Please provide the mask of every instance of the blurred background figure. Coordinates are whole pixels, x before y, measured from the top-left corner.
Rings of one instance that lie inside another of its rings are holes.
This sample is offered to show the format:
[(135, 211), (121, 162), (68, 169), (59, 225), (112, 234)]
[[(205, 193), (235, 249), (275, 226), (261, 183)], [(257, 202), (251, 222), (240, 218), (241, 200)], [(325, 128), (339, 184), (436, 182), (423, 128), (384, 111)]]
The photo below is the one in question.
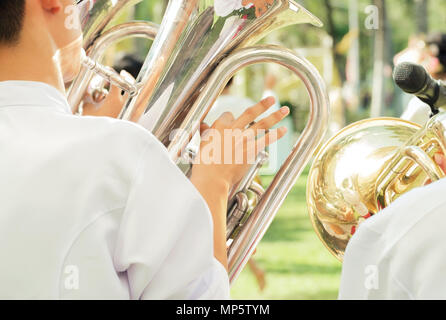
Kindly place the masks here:
[(412, 37), (409, 41), (408, 47), (396, 55), (394, 59), (395, 65), (405, 62), (411, 62), (423, 65), (426, 69), (435, 79), (442, 80), (446, 80), (446, 33), (436, 33), (438, 32), (429, 34), (425, 37)]
[[(284, 138), (283, 136), (283, 141), (281, 141), (272, 147), (268, 148), (269, 156), (269, 160), (262, 170), (260, 171), (261, 175), (273, 175), (277, 173), (281, 166), (287, 158), (290, 152), (293, 147), (294, 142), (294, 138), (292, 133), (294, 129), (293, 121), (291, 117), (287, 117), (281, 124), (281, 126), (286, 126), (289, 133)], [(264, 92), (262, 98), (273, 96), (276, 100), (275, 106), (272, 107), (268, 112), (270, 114), (278, 110), (282, 107), (280, 101), (279, 97), (276, 92), (275, 88), (277, 84), (277, 79), (275, 75), (269, 72), (265, 77)]]
[(234, 84), (234, 78), (231, 78), (220, 96), (216, 101), (214, 105), (206, 117), (204, 122), (210, 126), (225, 112), (229, 112), (233, 114), (236, 119), (249, 107), (255, 104), (254, 100), (243, 96), (239, 96), (232, 93), (232, 89)]
[[(406, 61), (423, 65), (433, 78), (439, 80), (446, 80), (446, 34), (442, 33), (432, 33), (425, 37), (412, 37), (409, 41), (408, 47), (396, 55), (394, 59), (395, 66)], [(407, 94), (404, 97), (403, 102), (406, 106), (401, 117), (406, 120), (414, 122), (420, 125), (424, 125), (428, 121), (431, 114), (431, 110), (429, 106), (418, 98)]]
[(429, 52), (431, 57), (430, 71), (434, 78), (441, 80), (446, 80), (446, 33), (434, 33), (427, 37), (426, 42), (429, 48)]

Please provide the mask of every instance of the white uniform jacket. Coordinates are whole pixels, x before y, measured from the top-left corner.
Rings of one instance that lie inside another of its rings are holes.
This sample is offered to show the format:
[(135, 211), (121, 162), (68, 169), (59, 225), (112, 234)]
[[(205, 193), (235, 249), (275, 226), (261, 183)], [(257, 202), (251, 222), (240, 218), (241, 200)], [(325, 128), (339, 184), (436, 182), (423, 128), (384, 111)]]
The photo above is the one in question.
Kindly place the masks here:
[(214, 258), (212, 217), (204, 200), (190, 182), (170, 160), (162, 144), (143, 128), (133, 123), (100, 117), (81, 117), (72, 115), (65, 96), (53, 87), (39, 82), (7, 81), (0, 84), (0, 298), (7, 299), (229, 299), (228, 276), (223, 266)]
[(413, 190), (402, 196), (387, 208), (361, 224), (348, 246), (345, 254), (341, 280), (340, 299), (373, 299), (386, 300), (395, 299), (400, 300), (423, 299), (446, 299), (446, 178), (430, 185)]

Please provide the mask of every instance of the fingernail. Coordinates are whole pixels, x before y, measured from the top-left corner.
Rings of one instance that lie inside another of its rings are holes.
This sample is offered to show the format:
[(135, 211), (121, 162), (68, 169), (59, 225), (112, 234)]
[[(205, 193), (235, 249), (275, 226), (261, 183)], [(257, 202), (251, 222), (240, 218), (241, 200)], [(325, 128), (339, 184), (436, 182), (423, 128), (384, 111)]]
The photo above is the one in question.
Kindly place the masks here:
[(280, 109), (281, 113), (285, 115), (289, 114), (290, 110), (288, 107), (284, 107)]
[(442, 155), (437, 153), (437, 154), (434, 155), (434, 159), (437, 164), (441, 166), (444, 164), (443, 157)]
[(120, 75), (126, 80), (131, 83), (135, 82), (135, 80), (131, 74), (125, 70), (121, 70)]
[(271, 96), (266, 98), (265, 97), (264, 101), (269, 104), (274, 104), (275, 102), (275, 98)]

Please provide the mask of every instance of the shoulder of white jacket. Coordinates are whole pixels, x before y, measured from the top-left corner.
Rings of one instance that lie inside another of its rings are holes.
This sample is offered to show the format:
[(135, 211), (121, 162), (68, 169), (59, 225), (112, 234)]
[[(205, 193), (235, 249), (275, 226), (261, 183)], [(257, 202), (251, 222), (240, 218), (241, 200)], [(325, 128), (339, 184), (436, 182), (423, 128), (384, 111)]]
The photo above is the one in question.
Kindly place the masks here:
[(364, 223), (369, 228), (381, 234), (380, 230), (385, 230), (385, 228), (389, 227), (389, 223), (396, 222), (403, 219), (408, 224), (415, 223), (420, 218), (425, 215), (427, 215), (438, 206), (446, 206), (446, 197), (444, 196), (446, 193), (446, 179), (443, 179), (435, 183), (414, 189), (404, 194), (397, 199), (386, 208)]
[[(158, 144), (158, 140), (152, 135), (152, 133), (140, 125), (129, 121), (121, 120), (116, 119), (107, 117), (101, 117), (87, 116), (78, 118), (78, 120), (83, 122), (79, 127), (85, 128), (88, 132), (95, 132), (98, 134), (104, 134), (108, 135), (112, 138), (117, 136), (122, 137), (124, 142), (136, 141), (146, 143), (153, 143)], [(90, 129), (94, 130), (95, 131), (90, 131)]]
[(166, 155), (167, 151), (161, 142), (152, 134), (140, 125), (132, 122), (114, 119), (106, 117), (79, 117), (74, 121), (69, 121), (64, 124), (66, 128), (65, 133), (72, 137), (68, 139), (75, 140), (77, 145), (82, 145), (81, 152), (89, 152), (89, 158), (99, 159), (96, 161), (104, 161), (116, 163), (119, 167), (126, 167), (131, 159), (136, 162), (143, 156), (153, 159), (155, 155), (162, 157)]
[[(375, 252), (383, 259), (388, 255), (393, 255), (394, 249), (403, 246), (408, 240), (412, 239), (412, 235), (417, 234), (420, 228), (425, 228), (425, 223), (431, 224), (433, 233), (437, 222), (438, 215), (433, 213), (438, 213), (439, 209), (446, 207), (446, 199), (443, 195), (446, 188), (446, 180), (441, 180), (433, 184), (420, 188), (415, 189), (399, 198), (394, 203), (384, 210), (362, 224), (358, 229), (356, 234), (351, 240), (352, 247), (366, 247)], [(424, 239), (418, 239), (417, 241), (420, 246), (426, 245)]]

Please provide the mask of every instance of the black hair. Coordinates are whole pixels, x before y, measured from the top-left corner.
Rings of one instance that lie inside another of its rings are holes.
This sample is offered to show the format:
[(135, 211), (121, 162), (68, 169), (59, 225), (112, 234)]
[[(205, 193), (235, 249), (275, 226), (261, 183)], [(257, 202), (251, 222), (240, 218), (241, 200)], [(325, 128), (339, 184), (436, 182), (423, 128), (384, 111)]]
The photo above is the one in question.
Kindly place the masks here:
[(118, 73), (123, 70), (127, 71), (129, 73), (136, 79), (139, 74), (141, 69), (143, 65), (143, 62), (137, 55), (133, 54), (126, 54), (122, 56), (118, 59), (118, 61), (114, 64), (114, 68)]
[(5, 44), (9, 45), (14, 44), (19, 40), (23, 25), (24, 18), (25, 14), (25, 0), (0, 0), (0, 44)]
[(446, 34), (440, 33), (433, 33), (429, 35), (428, 34), (426, 41), (428, 45), (437, 47), (438, 51), (437, 52), (437, 56), (440, 62), (443, 67), (443, 70), (446, 71)]
[(232, 77), (228, 82), (226, 85), (226, 88), (229, 88), (233, 85), (234, 81), (234, 77)]

